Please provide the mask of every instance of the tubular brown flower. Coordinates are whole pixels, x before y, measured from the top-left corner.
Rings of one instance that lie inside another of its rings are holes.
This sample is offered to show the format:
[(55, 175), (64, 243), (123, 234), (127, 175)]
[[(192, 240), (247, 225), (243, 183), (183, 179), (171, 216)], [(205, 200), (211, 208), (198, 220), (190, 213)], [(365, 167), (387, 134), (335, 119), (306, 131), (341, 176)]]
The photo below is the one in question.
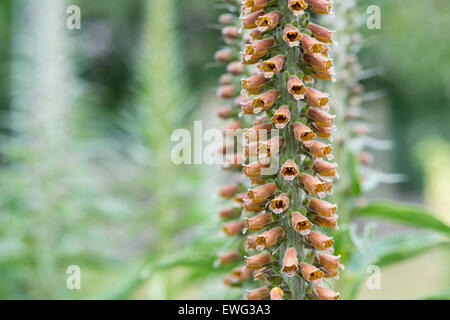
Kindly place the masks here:
[(332, 43), (333, 31), (331, 31), (319, 25), (313, 23), (309, 23), (307, 27), (314, 35), (318, 41), (320, 41), (326, 43)]
[(311, 231), (305, 238), (313, 247), (319, 250), (324, 250), (331, 249), (333, 245), (334, 242), (332, 238), (325, 235), (321, 233), (313, 231)]
[(245, 264), (248, 269), (253, 270), (257, 270), (268, 264), (272, 262), (272, 258), (270, 254), (268, 253), (263, 253), (249, 257), (245, 257)]
[(294, 180), (297, 175), (299, 174), (299, 170), (298, 166), (294, 160), (289, 159), (283, 164), (281, 168), (280, 173), (284, 178), (285, 180), (290, 181)]
[(284, 15), (279, 11), (273, 11), (258, 17), (258, 18), (255, 23), (259, 31), (263, 32), (271, 30), (275, 28), (282, 17)]
[(337, 206), (328, 202), (324, 200), (314, 198), (310, 198), (308, 206), (308, 209), (324, 217), (329, 217), (335, 214)]
[(230, 264), (236, 260), (240, 257), (240, 253), (237, 251), (227, 251), (229, 252), (224, 252), (219, 254), (218, 259), (219, 263), (225, 265)]
[(313, 295), (320, 300), (337, 300), (339, 297), (339, 293), (337, 293), (329, 289), (324, 288), (317, 286), (314, 287), (317, 294), (313, 291)]
[(272, 215), (273, 214), (265, 212), (251, 218), (245, 218), (244, 221), (244, 226), (247, 230), (254, 231), (260, 230), (265, 226), (268, 224), (272, 223), (273, 219), (272, 220)]
[(271, 201), (270, 208), (274, 214), (279, 214), (283, 212), (286, 211), (289, 206), (289, 201), (290, 203), (289, 196), (287, 193), (284, 193), (276, 197)]
[(255, 238), (256, 248), (256, 250), (260, 251), (264, 249), (270, 248), (276, 244), (278, 240), (284, 236), (284, 231), (282, 227), (275, 227), (259, 235)]
[(292, 11), (295, 16), (299, 16), (299, 15), (303, 14), (304, 10), (306, 9), (308, 5), (302, 0), (288, 0), (288, 8)]
[(242, 231), (243, 227), (243, 222), (241, 221), (232, 221), (225, 223), (222, 227), (222, 231), (227, 235), (231, 236), (239, 234)]
[(292, 228), (293, 226), (294, 230), (303, 235), (310, 233), (310, 229), (312, 225), (308, 219), (299, 212), (293, 212), (291, 220)]
[(297, 123), (293, 123), (292, 127), (293, 129), (295, 139), (301, 142), (308, 141), (309, 141), (315, 138), (315, 135), (313, 131), (307, 126), (299, 122), (295, 122)]
[(270, 294), (270, 300), (283, 300), (284, 293), (282, 289), (279, 287), (275, 287), (271, 289)]
[(286, 56), (284, 55), (278, 55), (274, 57), (262, 62), (257, 66), (259, 70), (263, 73), (266, 78), (272, 78), (274, 74), (279, 73), (283, 67), (286, 61)]
[(307, 263), (303, 262), (302, 261), (299, 265), (301, 274), (304, 280), (310, 282), (317, 284), (319, 284), (324, 273), (317, 268)]
[(291, 117), (289, 106), (285, 105), (283, 105), (275, 112), (273, 117), (271, 119), (277, 129), (281, 129), (285, 127), (288, 122), (290, 121)]
[(283, 261), (283, 266), (282, 271), (287, 274), (286, 275), (290, 277), (294, 276), (296, 272), (299, 268), (298, 262), (297, 253), (296, 249), (293, 247), (291, 247), (286, 249)]
[(299, 100), (304, 98), (308, 91), (307, 87), (304, 84), (296, 75), (290, 75), (288, 81), (288, 89), (289, 93), (293, 96), (295, 100)]
[(254, 289), (247, 292), (247, 296), (248, 300), (260, 300), (268, 296), (269, 296), (269, 291), (268, 287), (264, 286), (264, 287)]
[(256, 11), (240, 17), (241, 23), (243, 29), (251, 29), (256, 27), (256, 22), (259, 17), (263, 15), (264, 15), (264, 10), (261, 9)]
[(288, 43), (289, 47), (298, 47), (302, 38), (302, 34), (299, 32), (297, 28), (291, 24), (287, 24), (284, 29), (283, 38), (284, 41)]

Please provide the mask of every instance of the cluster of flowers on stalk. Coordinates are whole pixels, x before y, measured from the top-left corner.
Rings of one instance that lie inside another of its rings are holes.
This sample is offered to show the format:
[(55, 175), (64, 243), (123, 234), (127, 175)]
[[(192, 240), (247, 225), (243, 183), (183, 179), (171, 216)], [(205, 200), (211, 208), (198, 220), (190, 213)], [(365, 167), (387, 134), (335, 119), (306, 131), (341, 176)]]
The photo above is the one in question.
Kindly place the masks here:
[[(321, 80), (332, 80), (334, 76), (330, 48), (333, 43), (333, 32), (311, 21), (313, 16), (331, 14), (332, 3), (328, 0), (243, 0), (239, 2), (228, 0), (229, 7), (240, 15), (224, 14), (219, 19), (224, 26), (222, 32), (228, 47), (217, 52), (216, 60), (227, 63), (227, 73), (221, 77), (218, 95), (232, 102), (230, 106), (219, 109), (219, 117), (234, 119), (224, 130), (225, 135), (232, 136), (243, 127), (243, 149), (238, 151), (235, 142), (226, 143), (220, 151), (226, 154), (224, 168), (242, 172), (251, 181), (248, 188), (244, 181), (219, 189), (219, 196), (234, 200), (236, 206), (220, 211), (221, 218), (226, 219), (222, 227), (223, 233), (236, 238), (236, 250), (219, 253), (218, 262), (222, 264), (244, 263), (235, 267), (225, 281), (227, 285), (246, 287), (248, 299), (312, 299), (331, 300), (338, 299), (339, 294), (327, 288), (324, 278), (337, 278), (340, 256), (334, 255), (333, 238), (327, 235), (329, 229), (337, 228), (336, 205), (323, 199), (333, 191), (333, 182), (338, 177), (330, 143), (335, 129), (334, 118), (329, 108), (330, 96), (316, 88)], [(237, 83), (236, 78), (241, 78), (241, 87)]]

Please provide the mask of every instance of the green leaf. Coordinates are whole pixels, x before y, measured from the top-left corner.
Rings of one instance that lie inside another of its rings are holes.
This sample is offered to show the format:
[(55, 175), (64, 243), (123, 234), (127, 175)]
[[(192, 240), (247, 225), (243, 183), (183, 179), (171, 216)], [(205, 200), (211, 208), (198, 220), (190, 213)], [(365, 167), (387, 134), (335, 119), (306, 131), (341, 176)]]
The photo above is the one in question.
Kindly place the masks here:
[(450, 300), (450, 289), (442, 292), (441, 292), (428, 296), (421, 298), (424, 300)]
[(407, 232), (409, 233), (395, 234), (384, 237), (375, 242), (371, 247), (371, 255), (364, 252), (358, 251), (351, 256), (347, 265), (350, 274), (349, 278), (350, 296), (351, 299), (355, 298), (359, 287), (362, 282), (367, 275), (366, 270), (369, 265), (376, 265), (381, 268), (394, 264), (419, 255), (429, 250), (444, 246), (449, 246), (450, 242), (447, 237), (441, 235), (436, 233), (426, 232)]
[(436, 248), (442, 245), (447, 245), (450, 243), (447, 238), (435, 233), (423, 232), (409, 232), (411, 233), (396, 234), (382, 238), (373, 245), (372, 249), (377, 259), (375, 263), (380, 267), (387, 266), (413, 257), (433, 248)]
[(354, 154), (350, 152), (348, 152), (348, 166), (351, 182), (351, 191), (352, 195), (358, 195), (361, 193), (361, 189), (360, 178), (358, 162)]
[(372, 217), (391, 220), (400, 223), (417, 227), (430, 229), (450, 235), (450, 227), (446, 224), (422, 208), (417, 206), (386, 202), (373, 202), (355, 212), (357, 216), (364, 217)]

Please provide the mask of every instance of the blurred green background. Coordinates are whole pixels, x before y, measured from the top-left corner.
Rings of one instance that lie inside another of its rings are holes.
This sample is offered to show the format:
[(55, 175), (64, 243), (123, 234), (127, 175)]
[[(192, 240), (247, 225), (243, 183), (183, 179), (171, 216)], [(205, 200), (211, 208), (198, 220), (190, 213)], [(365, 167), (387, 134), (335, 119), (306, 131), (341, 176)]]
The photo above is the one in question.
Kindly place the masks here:
[[(220, 126), (214, 111), (221, 102), (214, 96), (215, 85), (224, 68), (213, 63), (214, 52), (222, 45), (217, 19), (221, 11), (217, 1), (193, 0), (82, 0), (64, 1), (2, 0), (0, 4), (0, 134), (0, 299), (93, 299), (97, 298), (134, 299), (225, 298), (237, 294), (222, 286), (221, 269), (212, 267), (216, 251), (227, 241), (218, 235), (217, 210), (221, 204), (214, 191), (223, 179), (219, 169), (212, 166), (175, 166), (170, 162), (171, 134), (175, 128), (191, 128), (194, 120), (203, 120), (205, 128)], [(366, 99), (368, 114), (372, 120), (372, 137), (394, 141), (392, 150), (375, 151), (376, 166), (387, 172), (405, 174), (403, 183), (380, 186), (368, 195), (372, 198), (388, 198), (425, 205), (443, 220), (449, 222), (450, 151), (448, 122), (450, 118), (450, 55), (446, 31), (450, 29), (450, 2), (445, 0), (413, 1), (387, 0), (381, 2), (381, 30), (368, 30), (365, 26), (366, 8), (372, 1), (360, 0), (362, 31), (366, 41), (360, 57), (364, 68), (373, 69), (376, 76), (364, 81), (364, 86), (381, 94)], [(362, 288), (359, 298), (418, 298), (449, 287), (448, 251), (438, 249), (395, 266), (383, 269), (382, 290), (372, 291)], [(81, 266), (82, 290), (68, 290), (66, 268), (71, 265)], [(72, 4), (81, 7), (81, 30), (66, 29), (67, 7)], [(377, 229), (381, 234), (398, 230), (398, 226), (382, 222)], [(419, 286), (416, 280), (426, 274), (428, 280)]]

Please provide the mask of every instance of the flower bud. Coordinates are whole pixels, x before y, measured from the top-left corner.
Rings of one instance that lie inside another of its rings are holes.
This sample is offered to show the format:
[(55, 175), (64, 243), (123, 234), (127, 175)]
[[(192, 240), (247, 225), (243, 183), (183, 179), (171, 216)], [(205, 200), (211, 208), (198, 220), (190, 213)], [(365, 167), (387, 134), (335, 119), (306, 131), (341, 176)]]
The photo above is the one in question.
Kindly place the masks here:
[(325, 191), (327, 189), (326, 188), (323, 182), (319, 179), (315, 177), (305, 173), (303, 173), (298, 176), (298, 180), (301, 186), (308, 192), (312, 194), (316, 195)]
[(272, 116), (272, 121), (274, 124), (276, 128), (280, 129), (284, 128), (291, 118), (291, 114), (289, 108), (289, 106), (285, 105), (283, 105), (275, 112), (273, 118)]
[(263, 32), (271, 30), (275, 28), (282, 17), (284, 15), (279, 11), (273, 11), (258, 17), (258, 18), (255, 23), (259, 31)]
[(260, 230), (265, 226), (273, 222), (272, 215), (271, 213), (263, 213), (258, 215), (251, 218), (248, 218), (244, 219), (244, 225), (245, 229), (247, 229), (251, 231), (255, 231)]
[(221, 30), (222, 36), (232, 39), (238, 38), (239, 36), (239, 30), (237, 27), (233, 26), (227, 26), (223, 28), (222, 27), (222, 32)]
[(318, 40), (325, 43), (331, 43), (333, 42), (332, 38), (333, 34), (333, 31), (331, 31), (319, 25), (311, 23), (309, 23), (307, 27), (314, 35), (316, 38)]
[(299, 265), (302, 276), (305, 281), (311, 282), (317, 284), (321, 282), (321, 279), (324, 273), (317, 268), (307, 263), (303, 262), (302, 261)]
[(270, 300), (283, 300), (284, 293), (282, 289), (279, 287), (275, 287), (271, 289), (270, 294)]
[(335, 300), (339, 299), (339, 293), (335, 293), (335, 292), (329, 289), (324, 288), (317, 286), (314, 287), (317, 293), (317, 295), (313, 290), (313, 296), (314, 296), (320, 300)]
[(292, 127), (293, 129), (295, 139), (301, 142), (307, 141), (311, 140), (315, 138), (315, 135), (309, 127), (299, 122), (295, 122), (297, 123), (293, 123)]
[(333, 65), (333, 64), (332, 60), (317, 56), (308, 54), (309, 53), (305, 53), (303, 56), (304, 60), (309, 63), (312, 67), (318, 71), (322, 71), (329, 70)]
[(332, 163), (318, 159), (316, 159), (314, 164), (313, 166), (313, 170), (317, 173), (323, 176), (329, 177), (333, 177), (336, 176), (336, 169), (337, 165), (336, 163)]
[(320, 233), (313, 231), (311, 231), (305, 238), (313, 247), (319, 250), (323, 250), (332, 249), (333, 244), (334, 242), (332, 238)]
[(232, 24), (235, 18), (236, 17), (232, 14), (228, 14), (226, 13), (219, 16), (219, 23), (223, 25), (228, 25)]
[(225, 119), (226, 119), (230, 117), (232, 113), (232, 107), (226, 106), (227, 107), (222, 107), (218, 109), (217, 113), (218, 117)]
[(299, 173), (299, 169), (297, 165), (294, 160), (289, 159), (283, 164), (281, 168), (280, 173), (284, 178), (285, 180), (290, 181), (294, 180), (295, 178)]
[(226, 209), (222, 209), (219, 213), (219, 217), (223, 219), (228, 219), (236, 215), (236, 209), (234, 208), (224, 208)]
[(218, 50), (215, 54), (215, 60), (219, 62), (225, 63), (229, 61), (231, 59), (232, 53), (231, 49), (229, 48), (223, 48), (225, 49)]
[(295, 75), (291, 75), (288, 79), (288, 89), (289, 93), (293, 96), (295, 100), (299, 100), (304, 98), (305, 94), (307, 94), (308, 90), (305, 86), (303, 82), (296, 76)]
[(237, 251), (231, 251), (227, 252), (224, 252), (218, 255), (218, 262), (222, 265), (228, 265), (232, 263), (232, 262), (236, 260), (240, 257), (240, 253)]
[(314, 198), (310, 198), (308, 206), (308, 209), (324, 217), (329, 217), (335, 214), (337, 206), (326, 201)]
[(296, 27), (291, 24), (287, 24), (284, 29), (283, 34), (283, 40), (288, 43), (289, 47), (297, 47), (299, 46), (302, 35), (298, 30)]
[(321, 92), (310, 87), (308, 87), (305, 96), (306, 96), (306, 100), (308, 104), (318, 108), (321, 108), (325, 106), (329, 103), (329, 95)]
[(307, 7), (307, 4), (303, 1), (305, 0), (288, 0), (288, 6), (295, 16), (298, 16), (302, 14)]
[(311, 7), (314, 12), (320, 14), (327, 14), (331, 13), (332, 6), (331, 1), (325, 0), (305, 0)]
[(283, 237), (284, 235), (284, 231), (282, 227), (275, 227), (257, 236), (255, 240), (256, 245), (256, 249), (259, 251), (269, 248), (275, 245), (277, 241)]
[(220, 76), (219, 80), (219, 84), (224, 85), (231, 84), (232, 80), (233, 82), (233, 77), (232, 75), (227, 73), (228, 74), (224, 74)]
[(264, 10), (261, 9), (254, 12), (248, 14), (244, 16), (240, 17), (241, 23), (243, 29), (252, 29), (257, 27), (256, 22), (259, 17), (263, 15), (264, 15)]
[(291, 222), (293, 229), (302, 235), (305, 235), (311, 232), (309, 230), (312, 225), (308, 219), (299, 212), (293, 212), (292, 215)]
[(313, 140), (315, 141), (305, 141), (303, 145), (303, 148), (311, 153), (314, 157), (321, 158), (329, 156), (332, 152), (332, 147), (321, 142), (317, 141)]
[(250, 290), (247, 292), (247, 296), (248, 300), (260, 300), (268, 296), (269, 296), (269, 291), (268, 287), (265, 286), (260, 288)]
[(241, 128), (241, 124), (239, 121), (235, 121), (226, 126), (222, 128), (222, 133), (226, 136), (231, 136), (235, 135), (237, 130)]
[(298, 265), (298, 261), (296, 249), (293, 247), (291, 247), (286, 249), (283, 261), (283, 265), (282, 272), (285, 272), (287, 276), (291, 277), (294, 276), (299, 267)]
[(262, 62), (257, 66), (260, 71), (263, 72), (265, 77), (268, 78), (272, 78), (274, 74), (275, 74), (279, 73), (282, 69), (286, 61), (286, 56), (284, 55), (278, 55), (274, 57)]
[(227, 185), (220, 188), (218, 192), (219, 196), (226, 198), (230, 198), (234, 196), (232, 195), (235, 195), (239, 189), (239, 185), (235, 184), (231, 185)]
[(238, 234), (242, 231), (243, 227), (243, 222), (241, 221), (231, 221), (222, 225), (222, 230), (226, 235), (233, 236)]
[(247, 268), (251, 270), (257, 270), (261, 268), (265, 265), (272, 262), (271, 254), (267, 253), (262, 253), (260, 254), (248, 257), (245, 257), (245, 262), (246, 268)]
[(220, 86), (217, 90), (217, 95), (222, 98), (224, 99), (228, 99), (233, 97), (236, 93), (236, 87), (233, 85), (222, 85), (224, 86)]
[(227, 66), (227, 72), (228, 72), (234, 75), (239, 75), (243, 73), (244, 69), (243, 65), (238, 61), (232, 61), (234, 62), (230, 62)]

